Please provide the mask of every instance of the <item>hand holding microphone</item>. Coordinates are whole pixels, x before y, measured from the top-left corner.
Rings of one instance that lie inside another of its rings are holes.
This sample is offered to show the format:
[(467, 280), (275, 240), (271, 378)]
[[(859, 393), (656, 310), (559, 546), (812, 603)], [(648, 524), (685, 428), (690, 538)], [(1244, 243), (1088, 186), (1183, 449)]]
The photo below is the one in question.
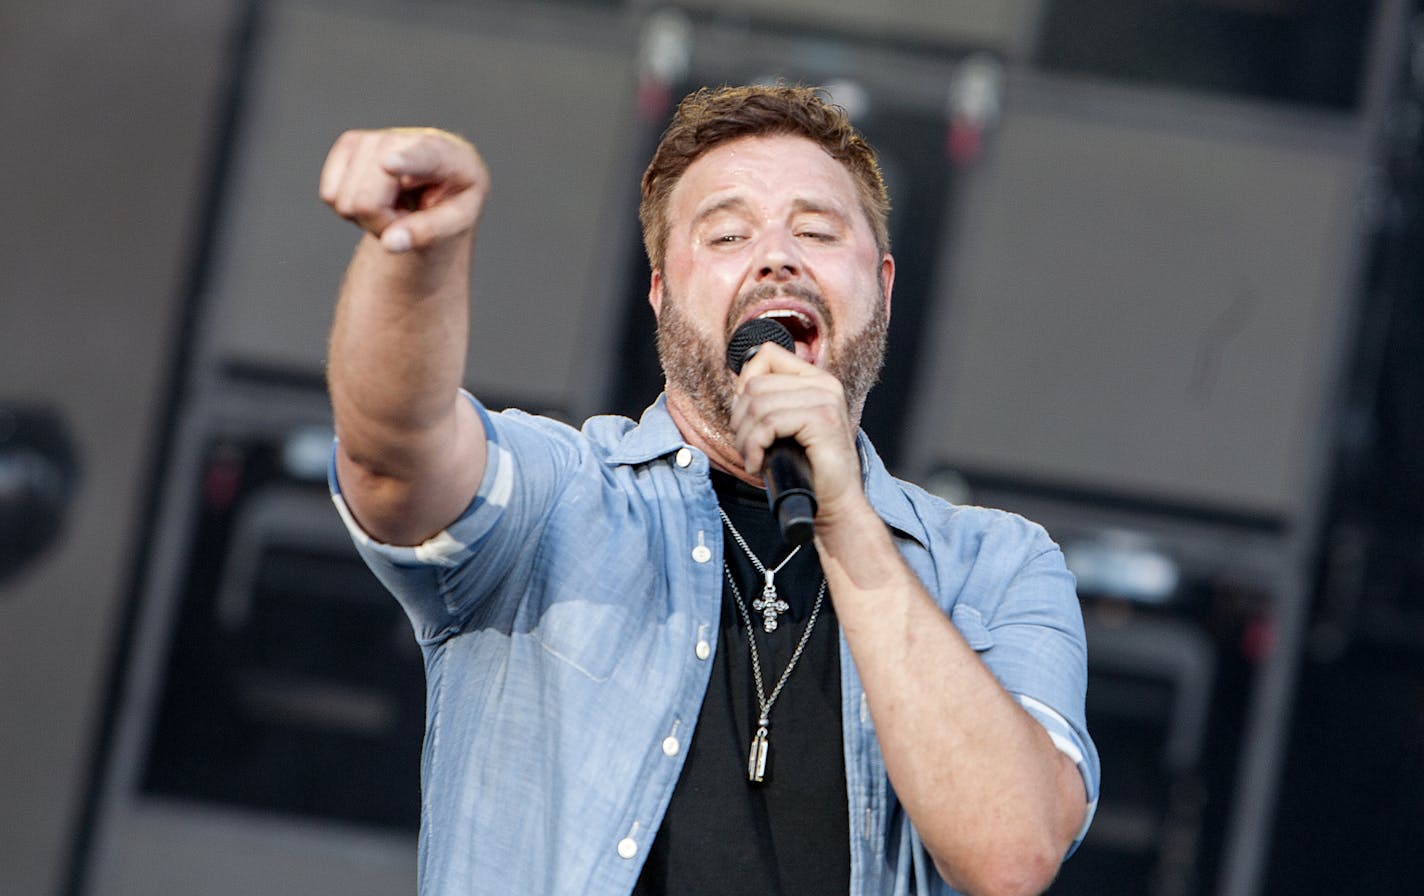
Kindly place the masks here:
[[(814, 534), (814, 518), (818, 504), (811, 483), (811, 471), (804, 450), (793, 438), (779, 438), (767, 448), (763, 474), (770, 507), (777, 520), (784, 540), (791, 545), (799, 545), (810, 541)], [(767, 342), (772, 342), (790, 351), (795, 351), (795, 342), (789, 331), (774, 320), (758, 317), (739, 326), (730, 339), (727, 350), (727, 364), (738, 375), (747, 361)]]

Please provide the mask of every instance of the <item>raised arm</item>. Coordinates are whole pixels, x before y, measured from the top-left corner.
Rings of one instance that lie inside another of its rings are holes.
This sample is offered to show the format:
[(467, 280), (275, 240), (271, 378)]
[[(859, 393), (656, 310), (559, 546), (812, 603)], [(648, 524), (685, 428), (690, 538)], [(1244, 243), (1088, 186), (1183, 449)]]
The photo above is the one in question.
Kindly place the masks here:
[(456, 519), (476, 494), (485, 467), (485, 439), (477, 412), (459, 394), (467, 350), (470, 262), (475, 231), (488, 188), (488, 171), (475, 148), (455, 135), (432, 129), (400, 129), (346, 132), (334, 143), (321, 173), (320, 196), (339, 215), (357, 224), (364, 232), (341, 287), (329, 346), (328, 382), (338, 436), (337, 471), (345, 503), (369, 535), (388, 544), (420, 544)]

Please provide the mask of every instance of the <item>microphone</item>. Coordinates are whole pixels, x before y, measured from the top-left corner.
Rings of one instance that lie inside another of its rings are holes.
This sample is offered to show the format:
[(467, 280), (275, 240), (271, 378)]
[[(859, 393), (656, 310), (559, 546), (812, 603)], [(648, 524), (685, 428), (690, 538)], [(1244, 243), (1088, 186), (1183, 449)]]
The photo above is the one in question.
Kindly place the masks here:
[[(763, 472), (770, 509), (776, 518), (784, 541), (791, 545), (800, 545), (810, 541), (814, 533), (814, 520), (817, 504), (811, 484), (811, 471), (803, 449), (793, 438), (778, 438), (767, 448)], [(795, 349), (794, 339), (786, 328), (774, 320), (766, 318), (755, 318), (739, 326), (730, 339), (727, 350), (727, 364), (733, 372), (739, 374), (746, 362), (767, 342), (773, 342), (790, 351)]]

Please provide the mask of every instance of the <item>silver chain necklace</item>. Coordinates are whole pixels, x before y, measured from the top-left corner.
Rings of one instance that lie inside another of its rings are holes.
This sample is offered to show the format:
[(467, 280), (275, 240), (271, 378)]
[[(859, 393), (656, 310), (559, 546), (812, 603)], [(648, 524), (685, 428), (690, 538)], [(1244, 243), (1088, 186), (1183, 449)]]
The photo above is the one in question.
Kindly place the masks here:
[(751, 550), (724, 510), (718, 507), (722, 519), (736, 542), (740, 546), (756, 569), (765, 578), (761, 598), (754, 600), (751, 607), (763, 614), (763, 630), (768, 633), (774, 632), (778, 626), (778, 617), (789, 609), (789, 605), (779, 598), (773, 577), (801, 550), (802, 545), (797, 545), (775, 568), (767, 569)]
[(724, 572), (747, 630), (753, 675), (759, 709), (758, 728), (752, 740), (748, 758), (748, 777), (751, 782), (758, 783), (764, 782), (769, 752), (769, 713), (807, 645), (818, 616), (827, 587), (826, 581), (823, 577), (813, 608), (801, 637), (780, 677), (770, 695), (766, 696), (751, 618), (728, 565), (724, 558)]

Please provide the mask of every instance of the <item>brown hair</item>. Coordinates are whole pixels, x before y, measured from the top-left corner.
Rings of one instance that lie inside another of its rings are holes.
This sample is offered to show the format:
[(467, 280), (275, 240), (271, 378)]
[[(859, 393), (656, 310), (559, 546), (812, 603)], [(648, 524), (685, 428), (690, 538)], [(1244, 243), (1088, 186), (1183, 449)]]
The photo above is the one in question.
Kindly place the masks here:
[(749, 136), (790, 135), (809, 139), (846, 167), (857, 182), (862, 207), (881, 253), (889, 251), (888, 224), (889, 200), (875, 152), (851, 124), (844, 109), (825, 101), (816, 87), (777, 85), (703, 88), (687, 96), (678, 107), (644, 173), (639, 214), (646, 252), (653, 269), (662, 268), (669, 231), (667, 204), (677, 182), (695, 160), (718, 145)]

